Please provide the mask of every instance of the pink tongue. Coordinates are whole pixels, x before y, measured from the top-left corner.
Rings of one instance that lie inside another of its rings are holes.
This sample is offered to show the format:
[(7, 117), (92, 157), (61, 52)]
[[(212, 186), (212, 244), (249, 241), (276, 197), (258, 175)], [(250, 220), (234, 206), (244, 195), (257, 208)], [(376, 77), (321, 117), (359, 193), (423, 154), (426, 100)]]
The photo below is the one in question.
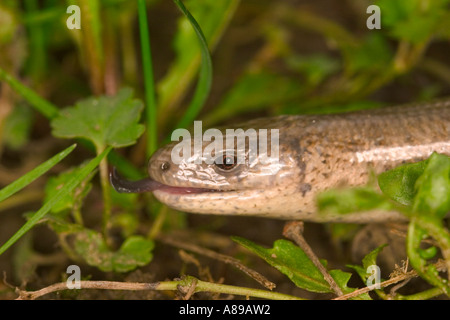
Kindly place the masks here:
[(174, 187), (162, 184), (149, 178), (144, 179), (135, 181), (129, 181), (120, 176), (114, 167), (110, 175), (110, 182), (113, 187), (117, 192), (122, 193), (135, 193), (152, 192), (156, 190), (159, 190), (174, 194), (187, 194), (207, 192), (207, 189), (198, 188), (194, 188)]

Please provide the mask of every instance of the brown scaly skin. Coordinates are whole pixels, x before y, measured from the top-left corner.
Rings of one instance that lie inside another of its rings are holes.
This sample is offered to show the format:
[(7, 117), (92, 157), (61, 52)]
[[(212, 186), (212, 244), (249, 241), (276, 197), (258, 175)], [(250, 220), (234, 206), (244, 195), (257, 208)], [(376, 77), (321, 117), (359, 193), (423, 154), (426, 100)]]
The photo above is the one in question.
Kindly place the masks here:
[[(163, 184), (178, 187), (203, 188), (205, 192), (181, 194), (158, 189), (153, 191), (157, 199), (171, 207), (186, 212), (210, 214), (256, 216), (322, 222), (348, 222), (355, 223), (380, 222), (401, 219), (400, 214), (393, 212), (383, 212), (373, 211), (355, 214), (334, 216), (330, 215), (322, 216), (317, 214), (315, 198), (318, 193), (331, 188), (365, 185), (372, 173), (380, 173), (404, 163), (419, 161), (430, 156), (432, 152), (442, 153), (450, 156), (450, 100), (332, 115), (296, 115), (257, 119), (234, 127), (238, 128), (271, 129), (279, 129), (279, 163), (270, 165), (255, 162), (242, 164), (229, 171), (220, 170), (214, 165), (186, 163), (177, 166), (171, 162), (171, 149), (177, 142), (169, 144), (156, 152), (150, 160), (148, 171), (151, 179)], [(203, 148), (210, 143), (204, 141)]]

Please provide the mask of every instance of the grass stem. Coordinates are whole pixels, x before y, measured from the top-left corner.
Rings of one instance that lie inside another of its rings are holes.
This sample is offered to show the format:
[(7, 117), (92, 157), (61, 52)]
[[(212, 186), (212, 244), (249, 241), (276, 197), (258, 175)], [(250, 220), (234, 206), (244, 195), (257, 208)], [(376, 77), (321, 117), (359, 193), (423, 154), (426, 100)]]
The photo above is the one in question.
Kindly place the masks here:
[(144, 77), (145, 98), (146, 104), (146, 111), (147, 137), (146, 135), (147, 143), (146, 151), (148, 158), (157, 149), (157, 112), (155, 88), (154, 82), (151, 49), (148, 26), (146, 4), (146, 0), (138, 0), (138, 10), (139, 22), (140, 38), (142, 57)]

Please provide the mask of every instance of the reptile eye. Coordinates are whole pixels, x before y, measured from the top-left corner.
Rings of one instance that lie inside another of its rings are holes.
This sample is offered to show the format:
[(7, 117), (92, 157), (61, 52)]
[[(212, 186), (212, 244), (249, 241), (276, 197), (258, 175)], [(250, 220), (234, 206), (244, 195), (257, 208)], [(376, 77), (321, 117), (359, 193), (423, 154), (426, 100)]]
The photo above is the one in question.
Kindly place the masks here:
[(222, 170), (227, 171), (231, 170), (237, 166), (237, 160), (235, 156), (231, 155), (222, 155), (217, 158), (215, 162), (216, 167), (217, 167)]
[(169, 170), (170, 166), (170, 163), (168, 162), (163, 162), (160, 167), (161, 171), (164, 171), (162, 172)]

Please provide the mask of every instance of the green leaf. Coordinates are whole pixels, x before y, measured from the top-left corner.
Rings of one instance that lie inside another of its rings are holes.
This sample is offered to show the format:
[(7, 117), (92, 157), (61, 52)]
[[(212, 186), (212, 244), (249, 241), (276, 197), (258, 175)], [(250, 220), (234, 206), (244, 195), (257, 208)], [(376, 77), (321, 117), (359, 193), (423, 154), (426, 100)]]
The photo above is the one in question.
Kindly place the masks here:
[(321, 214), (348, 214), (373, 210), (377, 209), (384, 210), (388, 210), (392, 209), (392, 205), (385, 196), (377, 192), (372, 187), (359, 187), (357, 188), (334, 189), (323, 192), (318, 195), (317, 200), (318, 208)]
[[(351, 273), (340, 271), (342, 270), (330, 270), (329, 273), (335, 281), (336, 283), (341, 289), (344, 294), (347, 294), (354, 291), (356, 289), (354, 288), (348, 287), (348, 282), (350, 279), (352, 275)], [(351, 300), (371, 300), (370, 296), (366, 293), (353, 297)]]
[(390, 0), (378, 0), (376, 4), (380, 6), (382, 14), (382, 27), (388, 30), (393, 37), (415, 43), (419, 43), (424, 41), (431, 37), (435, 32), (440, 31), (441, 22), (446, 12), (449, 1), (445, 0), (421, 1), (423, 0), (394, 1)]
[(356, 265), (349, 265), (347, 266), (355, 270), (363, 281), (366, 282), (368, 277), (371, 275), (367, 273), (367, 269), (371, 266), (376, 264), (376, 260), (378, 255), (387, 245), (388, 244), (383, 244), (373, 250), (364, 257), (362, 261), (362, 266)]
[(378, 183), (381, 190), (385, 194), (390, 198), (404, 205), (411, 205), (413, 201), (415, 193), (415, 184), (417, 180), (423, 172), (426, 166), (428, 161), (427, 160), (419, 162), (403, 165), (388, 171), (381, 173), (378, 177)]
[[(58, 116), (60, 111), (58, 107), (43, 98), (30, 88), (24, 85), (17, 79), (0, 68), (0, 80), (4, 81), (30, 104), (30, 106), (39, 112), (48, 119), (52, 119)], [(137, 179), (142, 177), (141, 173), (131, 164), (122, 157), (113, 151), (110, 154), (110, 161), (114, 165), (131, 178)], [(80, 143), (92, 149), (92, 145), (83, 143), (86, 141), (82, 141)]]
[(370, 32), (359, 45), (346, 48), (346, 62), (348, 71), (353, 73), (360, 72), (370, 74), (372, 70), (376, 73), (379, 72), (379, 65), (389, 65), (392, 58), (392, 54), (388, 40), (382, 34)]
[[(248, 249), (262, 258), (268, 263), (287, 276), (296, 286), (310, 291), (323, 293), (332, 292), (328, 283), (324, 278), (320, 271), (300, 248), (291, 242), (283, 239), (275, 241), (273, 248), (269, 249), (264, 248), (246, 239), (238, 237), (231, 238), (236, 242)], [(351, 275), (336, 269), (329, 273), (345, 293), (354, 290), (347, 287), (346, 284)]]
[(93, 230), (85, 229), (77, 233), (76, 232), (74, 245), (76, 252), (82, 256), (89, 265), (94, 266), (105, 272), (113, 271), (118, 272), (127, 272), (132, 270), (139, 266), (143, 266), (147, 264), (151, 261), (152, 257), (153, 242), (140, 236), (132, 236), (126, 239), (118, 251), (115, 252), (111, 251), (100, 234)]
[(44, 174), (63, 159), (70, 153), (72, 152), (76, 145), (74, 144), (37, 167), (4, 188), (0, 190), (0, 202), (22, 189)]
[(114, 264), (114, 270), (118, 272), (125, 272), (133, 270), (136, 266), (143, 266), (147, 264), (151, 261), (152, 257), (152, 251), (154, 246), (153, 242), (140, 236), (132, 236), (127, 238), (120, 248), (119, 252), (115, 254), (115, 256), (113, 260)]
[(441, 154), (433, 153), (428, 159), (420, 162), (401, 166), (383, 173), (379, 175), (378, 180), (380, 188), (387, 196), (400, 203), (412, 207), (413, 212), (421, 214), (434, 216), (438, 218), (443, 218), (450, 210), (450, 157)]
[(431, 259), (435, 257), (438, 251), (437, 247), (433, 246), (432, 246), (425, 249), (417, 248), (417, 250), (419, 254), (422, 259), (427, 260)]
[(82, 181), (97, 167), (102, 159), (112, 150), (108, 148), (95, 158), (91, 160), (88, 164), (83, 167), (78, 176), (74, 177), (68, 182), (31, 217), (19, 230), (0, 247), (0, 255), (4, 252), (27, 232), (45, 216), (51, 209), (54, 205), (60, 201), (62, 197), (69, 193)]
[[(64, 211), (64, 210), (73, 208), (74, 204), (84, 198), (89, 192), (91, 190), (92, 184), (85, 180), (85, 183), (81, 183), (78, 188), (76, 188), (62, 197), (52, 208), (51, 211), (53, 213), (58, 213)], [(56, 192), (60, 189), (69, 181), (80, 174), (82, 167), (77, 167), (62, 173), (58, 176), (49, 178), (46, 184), (45, 189), (45, 195), (44, 202), (45, 202), (52, 198)], [(90, 178), (94, 175), (92, 175), (88, 178)]]
[(365, 269), (373, 265), (376, 265), (376, 260), (378, 255), (387, 245), (388, 244), (383, 244), (373, 250), (363, 258), (362, 262)]
[(412, 206), (413, 211), (417, 213), (429, 215), (440, 219), (444, 218), (446, 214), (450, 212), (450, 157), (441, 154), (433, 153), (427, 161), (423, 174), (418, 178), (415, 186), (417, 191)]
[(144, 131), (144, 126), (138, 123), (143, 107), (142, 102), (132, 98), (133, 91), (128, 88), (124, 88), (115, 96), (109, 96), (93, 97), (80, 101), (73, 107), (67, 108), (61, 111), (59, 115), (51, 123), (53, 130), (53, 136), (64, 138), (84, 138), (93, 142), (98, 150), (102, 150), (107, 146), (111, 146), (115, 148), (122, 147), (134, 144), (136, 140)]

